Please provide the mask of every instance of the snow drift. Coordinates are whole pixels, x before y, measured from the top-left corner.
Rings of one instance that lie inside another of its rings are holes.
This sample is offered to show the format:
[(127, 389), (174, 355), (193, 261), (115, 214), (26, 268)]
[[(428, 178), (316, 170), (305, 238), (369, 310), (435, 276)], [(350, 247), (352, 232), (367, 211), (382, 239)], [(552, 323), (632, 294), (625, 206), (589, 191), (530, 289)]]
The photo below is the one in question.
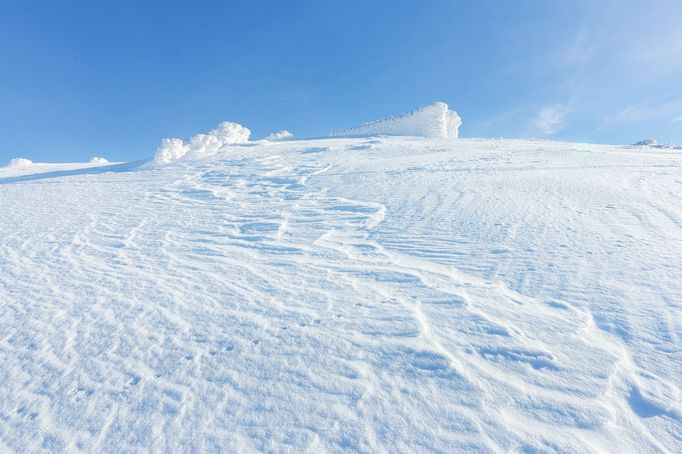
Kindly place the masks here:
[(331, 136), (362, 136), (381, 135), (414, 136), (453, 139), (458, 138), (458, 130), (462, 122), (457, 112), (449, 110), (448, 105), (442, 102), (438, 102), (426, 105), (412, 111), (380, 120), (365, 123), (357, 127), (345, 129), (335, 132)]
[(197, 134), (188, 140), (184, 140), (176, 138), (167, 138), (163, 139), (154, 156), (153, 162), (157, 164), (168, 164), (183, 159), (197, 159), (218, 153), (222, 147), (232, 144), (248, 142), (251, 131), (240, 124), (224, 121), (207, 134)]

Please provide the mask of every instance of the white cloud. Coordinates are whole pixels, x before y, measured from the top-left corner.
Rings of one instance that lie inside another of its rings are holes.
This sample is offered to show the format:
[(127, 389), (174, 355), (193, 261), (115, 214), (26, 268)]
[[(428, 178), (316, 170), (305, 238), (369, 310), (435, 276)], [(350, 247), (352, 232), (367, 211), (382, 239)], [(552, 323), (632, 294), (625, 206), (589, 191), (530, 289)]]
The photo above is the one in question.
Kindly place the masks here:
[(557, 104), (549, 105), (542, 108), (530, 122), (530, 129), (534, 132), (539, 132), (546, 135), (554, 134), (560, 131), (563, 128), (565, 116), (571, 111), (564, 105), (559, 103)]

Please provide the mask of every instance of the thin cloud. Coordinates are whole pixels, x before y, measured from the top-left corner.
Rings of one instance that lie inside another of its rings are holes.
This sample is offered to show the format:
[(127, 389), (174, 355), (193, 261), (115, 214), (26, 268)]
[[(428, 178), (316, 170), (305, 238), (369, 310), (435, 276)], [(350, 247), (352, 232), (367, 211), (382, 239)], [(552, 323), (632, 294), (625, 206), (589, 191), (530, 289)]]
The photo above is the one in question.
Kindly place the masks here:
[(556, 133), (563, 129), (565, 122), (565, 117), (570, 113), (570, 109), (560, 103), (549, 105), (544, 107), (538, 111), (534, 118), (530, 121), (529, 126), (531, 131), (541, 133), (545, 135), (551, 135)]

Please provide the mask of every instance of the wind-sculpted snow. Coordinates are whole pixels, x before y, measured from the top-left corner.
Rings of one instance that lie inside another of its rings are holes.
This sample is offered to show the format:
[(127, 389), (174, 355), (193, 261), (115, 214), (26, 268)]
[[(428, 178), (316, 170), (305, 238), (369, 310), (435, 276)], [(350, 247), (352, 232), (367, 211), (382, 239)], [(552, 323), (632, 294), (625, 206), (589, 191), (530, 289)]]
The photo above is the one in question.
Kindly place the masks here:
[(410, 112), (363, 124), (357, 127), (342, 130), (334, 133), (333, 136), (367, 136), (382, 135), (415, 136), (434, 138), (458, 139), (458, 131), (462, 121), (457, 113), (448, 109), (448, 104), (437, 102), (419, 108)]
[(276, 142), (233, 148), (208, 160), (184, 161), (161, 167), (120, 166), (115, 173), (34, 174), (23, 179), (0, 176), (0, 449), (4, 452), (72, 451), (93, 452), (343, 452), (680, 452), (682, 427), (682, 270), (682, 155), (676, 152), (545, 142), (384, 138)]
[(157, 164), (168, 164), (183, 159), (199, 159), (217, 154), (222, 148), (228, 145), (248, 142), (250, 135), (250, 130), (241, 125), (225, 121), (219, 124), (217, 128), (211, 131), (207, 134), (198, 134), (186, 141), (175, 138), (169, 138), (163, 139), (154, 156), (153, 162)]

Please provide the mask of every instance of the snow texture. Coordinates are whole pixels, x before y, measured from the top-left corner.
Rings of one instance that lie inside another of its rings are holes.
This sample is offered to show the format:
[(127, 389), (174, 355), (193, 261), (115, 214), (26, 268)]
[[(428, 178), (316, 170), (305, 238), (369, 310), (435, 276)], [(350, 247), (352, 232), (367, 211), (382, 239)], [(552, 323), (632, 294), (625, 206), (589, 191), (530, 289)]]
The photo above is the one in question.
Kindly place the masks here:
[(243, 143), (248, 142), (251, 133), (249, 129), (241, 125), (226, 121), (219, 124), (218, 127), (206, 134), (198, 134), (186, 141), (176, 138), (169, 138), (163, 139), (154, 156), (153, 162), (157, 164), (167, 164), (175, 162), (182, 159), (198, 159), (216, 154), (224, 147), (228, 145)]
[[(222, 148), (217, 154), (164, 166), (65, 164), (36, 164), (23, 170), (0, 169), (0, 452), (682, 452), (682, 152), (543, 141), (442, 139), (387, 137), (257, 143)], [(214, 139), (197, 138), (206, 148)]]
[(271, 141), (281, 141), (292, 140), (294, 139), (294, 135), (290, 132), (286, 130), (281, 130), (267, 136), (264, 140)]
[(438, 102), (418, 108), (410, 112), (363, 124), (357, 127), (342, 130), (331, 134), (338, 137), (347, 136), (351, 137), (384, 135), (407, 136), (415, 136), (433, 138), (456, 139), (462, 122), (458, 114), (448, 109), (448, 105), (442, 102)]

